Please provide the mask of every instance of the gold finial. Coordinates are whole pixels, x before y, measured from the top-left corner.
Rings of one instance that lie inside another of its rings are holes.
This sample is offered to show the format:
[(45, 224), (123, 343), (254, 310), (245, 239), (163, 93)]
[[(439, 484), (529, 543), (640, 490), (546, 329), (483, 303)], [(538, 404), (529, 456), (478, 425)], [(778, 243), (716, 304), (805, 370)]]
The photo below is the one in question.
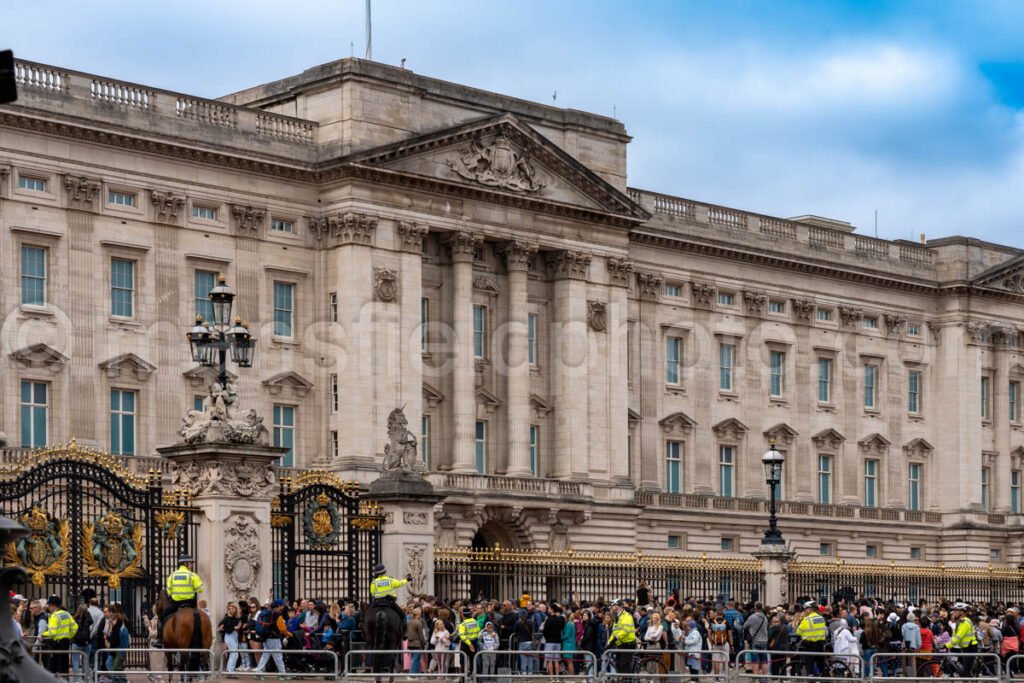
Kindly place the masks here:
[(198, 325), (199, 324), (203, 323), (203, 320), (202, 315), (197, 313), (195, 317), (195, 321)]
[(220, 272), (217, 276), (218, 283), (225, 283), (226, 281), (226, 277), (224, 273)]

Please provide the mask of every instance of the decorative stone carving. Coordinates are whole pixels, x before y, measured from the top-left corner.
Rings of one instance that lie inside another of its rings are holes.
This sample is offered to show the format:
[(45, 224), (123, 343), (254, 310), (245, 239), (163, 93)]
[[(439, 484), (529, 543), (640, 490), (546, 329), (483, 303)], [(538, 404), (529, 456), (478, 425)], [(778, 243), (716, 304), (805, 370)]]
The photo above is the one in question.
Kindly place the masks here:
[(253, 237), (258, 236), (263, 225), (265, 214), (265, 209), (250, 206), (233, 204), (231, 208), (232, 216), (235, 220), (236, 230), (236, 234)]
[(320, 218), (309, 218), (310, 228), (318, 241), (328, 238), (340, 244), (355, 244), (372, 246), (378, 221), (376, 217), (353, 212), (346, 212)]
[(146, 381), (155, 370), (155, 366), (134, 354), (129, 352), (111, 358), (98, 364), (101, 369), (105, 370), (109, 379), (118, 379), (122, 377), (132, 377), (139, 381)]
[(589, 266), (591, 262), (591, 255), (584, 252), (568, 250), (555, 251), (547, 254), (547, 265), (553, 277), (559, 279), (587, 280), (589, 272)]
[(768, 302), (768, 297), (766, 293), (758, 291), (744, 291), (743, 296), (746, 309), (749, 314), (758, 316), (762, 315)]
[(398, 291), (397, 276), (394, 270), (383, 268), (374, 268), (374, 291), (378, 299), (384, 302), (393, 302), (397, 297)]
[(663, 295), (664, 289), (664, 279), (661, 274), (645, 272), (637, 272), (637, 278), (638, 292), (641, 300), (654, 301), (659, 301)]
[(969, 321), (964, 323), (964, 329), (969, 343), (974, 344), (987, 344), (990, 340), (990, 328), (988, 324), (974, 321)]
[(0, 183), (3, 183), (9, 176), (11, 172), (11, 167), (8, 165), (0, 165)]
[(313, 383), (292, 370), (286, 370), (264, 380), (262, 384), (271, 396), (280, 396), (285, 389), (290, 389), (293, 396), (300, 399), (306, 396), (313, 388)]
[(588, 309), (587, 318), (590, 328), (598, 332), (602, 332), (606, 330), (607, 326), (607, 306), (605, 303), (596, 301), (588, 301)]
[(25, 369), (46, 368), (55, 373), (61, 371), (69, 358), (49, 345), (40, 342), (14, 351), (9, 354), (12, 361), (18, 366)]
[(691, 287), (693, 298), (693, 302), (695, 306), (707, 309), (713, 308), (713, 302), (717, 291), (715, 286), (710, 284), (697, 281), (691, 281)]
[(881, 457), (887, 453), (890, 442), (884, 437), (877, 433), (873, 433), (858, 442), (859, 447), (864, 454), (876, 457)]
[(256, 521), (248, 515), (234, 514), (227, 522), (224, 568), (228, 587), (236, 600), (251, 595), (255, 592), (261, 567), (258, 530)]
[(247, 462), (224, 462), (217, 460), (208, 460), (199, 465), (193, 462), (183, 467), (173, 464), (170, 469), (171, 483), (176, 489), (190, 493), (194, 496), (211, 493), (230, 494), (245, 498), (268, 495), (276, 485), (276, 477), (270, 465), (251, 464)]
[(417, 441), (415, 436), (408, 428), (408, 421), (401, 408), (395, 408), (389, 415), (387, 424), (388, 428), (389, 443), (385, 446), (383, 466), (384, 471), (414, 472), (418, 461), (416, 455)]
[(400, 222), (398, 225), (398, 234), (400, 238), (401, 248), (405, 252), (421, 254), (423, 250), (423, 240), (429, 231), (427, 226), (420, 225), (408, 222)]
[(190, 410), (182, 420), (183, 425), (179, 432), (183, 443), (190, 444), (220, 442), (267, 445), (269, 441), (268, 431), (263, 424), (263, 419), (252, 409), (240, 411), (236, 408), (237, 392), (233, 384), (229, 382), (226, 387), (216, 383), (210, 386), (209, 395), (203, 400), (203, 411)]
[(728, 418), (713, 426), (712, 429), (716, 437), (721, 440), (736, 441), (741, 440), (748, 430), (747, 426), (735, 418)]
[(845, 441), (845, 437), (833, 428), (828, 428), (812, 436), (812, 440), (817, 448), (834, 451)]
[(509, 243), (502, 252), (505, 262), (507, 271), (524, 271), (529, 269), (530, 262), (537, 251), (537, 247), (521, 241), (514, 241)]
[(64, 187), (67, 193), (68, 203), (69, 208), (85, 210), (95, 210), (96, 206), (96, 200), (102, 187), (100, 181), (80, 176), (67, 175), (64, 179)]
[(608, 258), (606, 265), (609, 277), (609, 284), (615, 286), (628, 287), (629, 283), (629, 279), (633, 271), (633, 263), (624, 259)]
[(904, 336), (907, 324), (907, 320), (906, 316), (895, 314), (884, 314), (884, 318), (886, 325), (886, 331), (889, 337), (900, 338)]
[(1002, 287), (1007, 290), (1019, 294), (1024, 294), (1024, 273), (1018, 272), (1005, 278), (1002, 283)]
[(425, 544), (404, 544), (405, 554), (407, 561), (406, 574), (411, 577), (410, 584), (411, 592), (416, 593), (421, 593), (425, 587), (426, 581), (426, 552), (427, 548)]
[(863, 319), (863, 313), (862, 309), (844, 306), (838, 308), (841, 321), (843, 326), (854, 327)]
[(783, 447), (787, 447), (791, 446), (795, 438), (799, 434), (791, 427), (784, 423), (780, 423), (763, 432), (764, 436), (770, 441), (775, 443)]
[(1008, 349), (1016, 348), (1019, 340), (1019, 334), (1018, 330), (1008, 325), (995, 324), (990, 326), (990, 333), (991, 339), (994, 345), (999, 348)]
[(998, 461), (999, 453), (992, 451), (982, 451), (982, 462), (983, 466), (990, 467), (995, 467)]
[(405, 524), (412, 525), (427, 525), (427, 512), (411, 511), (406, 511), (403, 515), (403, 520)]
[(813, 301), (798, 299), (792, 299), (792, 307), (797, 323), (809, 324), (812, 321), (816, 307)]
[(498, 295), (498, 289), (497, 285), (493, 279), (486, 277), (481, 276), (473, 278), (473, 289), (484, 292), (490, 295)]
[(168, 191), (152, 190), (150, 197), (155, 222), (171, 224), (177, 224), (180, 213), (185, 205), (185, 197)]
[(483, 243), (483, 237), (465, 231), (459, 231), (452, 234), (446, 241), (452, 262), (472, 262), (476, 251)]
[(909, 442), (903, 446), (903, 452), (908, 458), (925, 459), (929, 457), (934, 450), (931, 444), (926, 440), (922, 438), (916, 438)]
[(942, 326), (935, 322), (928, 322), (927, 325), (930, 335), (935, 344), (938, 345), (941, 343), (941, 334)]
[(689, 435), (697, 423), (683, 412), (676, 412), (665, 417), (659, 420), (659, 424), (662, 428), (663, 432), (668, 435), (674, 434)]
[(458, 152), (458, 156), (447, 159), (446, 163), (453, 172), (466, 179), (488, 186), (517, 192), (532, 193), (539, 191), (546, 185), (536, 179), (536, 171), (527, 153), (516, 150), (508, 136), (502, 131), (490, 144), (486, 144), (479, 138), (473, 141), (468, 148)]

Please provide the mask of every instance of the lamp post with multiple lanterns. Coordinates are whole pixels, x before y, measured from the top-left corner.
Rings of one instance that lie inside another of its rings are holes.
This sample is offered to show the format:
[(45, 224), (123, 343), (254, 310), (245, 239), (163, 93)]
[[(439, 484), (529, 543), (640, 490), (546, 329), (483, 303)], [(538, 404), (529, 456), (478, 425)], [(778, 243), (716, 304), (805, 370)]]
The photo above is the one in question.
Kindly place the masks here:
[(769, 528), (765, 531), (762, 541), (762, 545), (769, 546), (784, 546), (785, 542), (782, 533), (777, 527), (776, 492), (782, 478), (783, 465), (785, 459), (782, 453), (777, 450), (773, 440), (769, 450), (761, 458), (764, 468), (766, 482), (770, 488)]
[(240, 367), (252, 367), (256, 341), (238, 316), (231, 323), (231, 310), (235, 294), (226, 283), (224, 274), (219, 274), (216, 286), (212, 288), (208, 296), (212, 304), (213, 316), (212, 327), (210, 321), (203, 321), (201, 316), (197, 314), (195, 324), (186, 335), (190, 344), (193, 360), (206, 367), (218, 367), (217, 383), (226, 388), (228, 380), (226, 364), (229, 351), (232, 360)]

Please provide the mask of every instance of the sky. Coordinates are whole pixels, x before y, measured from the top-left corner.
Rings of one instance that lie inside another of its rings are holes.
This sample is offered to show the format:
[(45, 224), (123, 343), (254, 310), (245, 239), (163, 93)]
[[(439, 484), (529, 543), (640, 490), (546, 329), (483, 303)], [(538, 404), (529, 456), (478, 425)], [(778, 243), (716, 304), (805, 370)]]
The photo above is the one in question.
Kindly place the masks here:
[[(373, 58), (430, 76), (540, 102), (617, 117), (633, 137), (628, 150), (629, 185), (775, 216), (814, 214), (851, 222), (867, 235), (877, 234), (890, 239), (966, 235), (1024, 249), (1024, 2), (1013, 0), (930, 1), (752, 0), (373, 0)], [(176, 0), (167, 3), (132, 0), (3, 2), (0, 47), (12, 47), (17, 57), (210, 98), (296, 73), (317, 64), (365, 52), (365, 0)]]

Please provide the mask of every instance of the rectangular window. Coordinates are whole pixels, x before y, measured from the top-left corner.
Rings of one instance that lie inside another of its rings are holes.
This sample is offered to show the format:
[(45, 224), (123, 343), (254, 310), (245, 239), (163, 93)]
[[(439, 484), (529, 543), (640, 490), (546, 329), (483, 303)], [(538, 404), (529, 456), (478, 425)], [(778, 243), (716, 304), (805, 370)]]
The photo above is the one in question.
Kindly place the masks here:
[(136, 206), (136, 195), (132, 193), (121, 192), (113, 190), (108, 190), (108, 203), (114, 205), (132, 207)]
[(824, 455), (819, 455), (818, 462), (818, 503), (825, 504), (830, 504), (832, 500), (832, 456)]
[(910, 546), (910, 560), (920, 560), (922, 557), (921, 547), (917, 546)]
[(129, 260), (114, 258), (111, 262), (111, 315), (129, 318), (133, 316), (134, 304), (134, 262)]
[(666, 337), (666, 383), (670, 385), (677, 385), (681, 384), (681, 365), (682, 339), (678, 337)]
[(733, 306), (735, 299), (734, 295), (730, 293), (718, 293), (718, 301), (719, 305), (728, 306)]
[(1021, 470), (1011, 470), (1011, 512), (1018, 515), (1021, 511)]
[(719, 450), (719, 495), (725, 497), (732, 497), (734, 493), (735, 448), (730, 446), (722, 446)]
[(1001, 558), (1001, 554), (1000, 550), (996, 549), (992, 549), (990, 552), (990, 561), (999, 561)]
[(780, 301), (769, 301), (769, 312), (777, 314), (784, 314), (786, 310), (784, 302)]
[(865, 316), (863, 319), (863, 327), (866, 329), (878, 329), (879, 325), (879, 321), (877, 317), (871, 316)]
[(918, 463), (912, 463), (908, 465), (908, 509), (915, 511), (921, 509), (921, 465)]
[(428, 333), (429, 311), (429, 299), (424, 297), (425, 298), (421, 298), (421, 328), (420, 339), (421, 353), (426, 353), (428, 349)]
[(1009, 417), (1011, 422), (1018, 423), (1021, 421), (1020, 408), (1020, 393), (1021, 383), (1018, 381), (1011, 381), (1009, 384)]
[(43, 306), (46, 302), (47, 252), (46, 248), (31, 246), (21, 246), (21, 304)]
[(983, 376), (981, 379), (981, 407), (981, 418), (984, 420), (990, 419), (990, 411), (989, 407), (990, 403), (990, 386), (991, 382), (989, 377)]
[(831, 321), (833, 317), (833, 313), (831, 309), (826, 309), (818, 308), (816, 311), (816, 317), (818, 321), (822, 321), (824, 322)]
[(819, 554), (823, 556), (831, 556), (833, 553), (833, 547), (831, 543), (823, 542), (819, 544)]
[(46, 180), (29, 176), (19, 175), (19, 188), (32, 191), (45, 192), (47, 191), (47, 182)]
[(678, 284), (666, 284), (664, 291), (665, 296), (678, 297), (682, 297), (682, 286)]
[(293, 337), (294, 284), (289, 283), (273, 282), (274, 308), (273, 312), (274, 318), (274, 336)]
[(778, 351), (770, 351), (770, 395), (774, 397), (779, 397), (783, 395), (784, 387), (785, 353)]
[(287, 233), (294, 233), (294, 222), (292, 221), (280, 219), (272, 219), (271, 224), (271, 231)]
[(329, 309), (330, 321), (335, 324), (338, 320), (338, 300), (336, 292), (329, 292)]
[(423, 464), (425, 468), (429, 468), (429, 464), (431, 441), (431, 419), (429, 415), (422, 415), (421, 420), (421, 438), (420, 442), (421, 458)]
[(871, 544), (867, 544), (865, 547), (865, 556), (868, 558), (878, 558), (878, 550), (877, 545)]
[(667, 493), (681, 493), (683, 484), (682, 473), (682, 442), (670, 441), (666, 443), (666, 462), (665, 489)]
[(915, 323), (910, 323), (907, 327), (907, 334), (910, 336), (920, 336), (921, 332), (920, 325)]
[(331, 441), (331, 449), (332, 457), (336, 459), (339, 457), (339, 442), (338, 431), (334, 430), (330, 431)]
[(539, 450), (539, 427), (535, 425), (530, 425), (530, 469), (531, 475), (535, 477), (538, 476)]
[(192, 210), (192, 217), (197, 218), (213, 221), (217, 221), (217, 211), (215, 208), (193, 205)]
[(133, 391), (112, 389), (110, 399), (110, 419), (111, 453), (119, 455), (135, 455), (135, 427), (137, 394)]
[(831, 403), (831, 397), (832, 359), (826, 358), (818, 358), (818, 403)]
[(194, 398), (194, 410), (202, 412), (204, 408), (204, 397), (197, 394)]
[(486, 474), (487, 434), (487, 423), (484, 421), (476, 421), (475, 426), (475, 443), (476, 469), (478, 473)]
[(213, 305), (208, 296), (215, 285), (216, 279), (216, 273), (211, 271), (195, 270), (195, 290), (194, 294), (195, 304), (195, 314), (202, 317), (203, 321), (209, 322), (213, 325)]
[(538, 318), (537, 314), (530, 313), (528, 316), (528, 329), (527, 333), (528, 349), (528, 361), (531, 366), (537, 366), (538, 362), (538, 349), (537, 344), (538, 322)]
[(735, 539), (728, 537), (722, 537), (720, 541), (720, 550), (724, 552), (733, 552), (735, 548)]
[(981, 502), (983, 510), (989, 510), (990, 506), (990, 483), (991, 469), (987, 467), (983, 467), (981, 473)]
[(295, 418), (296, 408), (293, 406), (274, 404), (273, 409), (273, 446), (288, 449), (280, 461), (281, 466), (290, 467), (294, 465), (295, 430), (296, 426)]
[(877, 393), (878, 365), (866, 364), (864, 368), (864, 409), (874, 409), (877, 405)]
[(39, 448), (47, 445), (47, 436), (48, 386), (45, 382), (21, 381), (20, 407), (21, 427), (21, 446), (28, 448)]
[(473, 305), (473, 341), (474, 357), (478, 359), (485, 359), (486, 342), (487, 308), (482, 305)]
[(681, 549), (682, 544), (682, 540), (680, 535), (668, 535), (667, 540), (667, 547), (670, 549)]
[(865, 461), (864, 486), (864, 505), (867, 507), (877, 507), (877, 487), (878, 465), (878, 460), (869, 459)]
[(720, 344), (720, 390), (725, 391), (733, 391), (733, 386), (734, 366), (735, 346), (731, 344)]
[(331, 413), (337, 413), (339, 406), (339, 399), (338, 376), (337, 374), (329, 374), (329, 381), (331, 408)]
[(919, 371), (913, 370), (908, 373), (908, 411), (913, 414), (917, 414), (921, 412), (921, 403), (922, 373)]

